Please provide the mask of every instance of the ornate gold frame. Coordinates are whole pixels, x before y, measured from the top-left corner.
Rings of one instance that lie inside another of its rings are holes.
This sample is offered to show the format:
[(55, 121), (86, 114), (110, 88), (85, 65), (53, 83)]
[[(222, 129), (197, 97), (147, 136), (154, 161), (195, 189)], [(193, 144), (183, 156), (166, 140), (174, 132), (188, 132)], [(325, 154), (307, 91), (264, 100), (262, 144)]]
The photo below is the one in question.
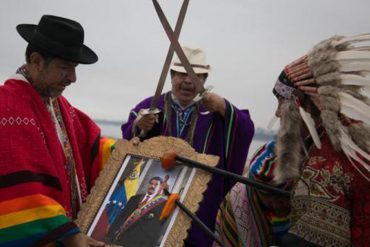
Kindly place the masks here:
[[(99, 209), (102, 205), (106, 196), (110, 189), (117, 174), (121, 167), (126, 155), (137, 155), (152, 158), (160, 158), (165, 153), (170, 151), (187, 158), (212, 166), (216, 166), (219, 158), (216, 156), (197, 153), (188, 143), (178, 138), (161, 136), (152, 138), (143, 142), (138, 145), (133, 145), (130, 141), (121, 139), (116, 142), (114, 150), (105, 167), (99, 176), (86, 202), (79, 213), (78, 218), (76, 222), (79, 226), (82, 232), (87, 233)], [(196, 212), (203, 197), (203, 193), (206, 189), (207, 185), (211, 178), (211, 174), (198, 169), (192, 181), (183, 203), (192, 213)], [(185, 213), (180, 210), (164, 244), (165, 247), (175, 247), (183, 245), (183, 241), (187, 236), (187, 230), (191, 224), (191, 219)]]

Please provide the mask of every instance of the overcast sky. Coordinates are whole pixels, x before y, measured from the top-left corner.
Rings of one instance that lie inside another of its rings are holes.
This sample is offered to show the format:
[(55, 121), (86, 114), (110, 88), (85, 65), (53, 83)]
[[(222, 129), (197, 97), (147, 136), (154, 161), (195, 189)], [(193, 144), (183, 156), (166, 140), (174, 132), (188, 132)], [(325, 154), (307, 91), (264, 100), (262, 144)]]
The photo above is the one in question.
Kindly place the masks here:
[[(256, 126), (264, 128), (274, 113), (276, 101), (272, 95), (271, 89), (280, 71), (286, 64), (304, 54), (316, 43), (333, 35), (352, 35), (370, 32), (370, 0), (268, 0), (191, 0), (180, 38), (180, 44), (204, 48), (213, 70), (208, 77), (207, 84), (214, 86), (214, 92), (228, 99), (239, 108), (249, 109)], [(64, 94), (70, 102), (96, 119), (105, 119), (122, 121), (126, 120), (130, 109), (142, 99), (154, 94), (169, 43), (150, 0), (21, 0), (1, 0), (0, 9), (0, 82), (5, 81), (24, 61), (24, 51), (27, 43), (18, 35), (15, 28), (17, 24), (24, 23), (37, 24), (42, 14), (58, 15), (79, 21), (85, 29), (85, 43), (99, 55), (99, 61), (93, 65), (80, 65), (77, 69), (77, 82), (66, 89)], [(159, 0), (162, 7), (173, 26), (181, 6), (182, 0)], [(170, 83), (167, 79), (165, 91), (170, 90)]]

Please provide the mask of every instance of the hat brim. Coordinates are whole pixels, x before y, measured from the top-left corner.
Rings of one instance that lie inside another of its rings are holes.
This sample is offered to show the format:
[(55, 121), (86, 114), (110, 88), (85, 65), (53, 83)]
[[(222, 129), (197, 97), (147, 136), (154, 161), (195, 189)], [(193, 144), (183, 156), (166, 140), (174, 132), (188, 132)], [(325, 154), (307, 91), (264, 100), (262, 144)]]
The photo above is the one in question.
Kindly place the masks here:
[(37, 27), (37, 25), (31, 24), (19, 24), (16, 28), (17, 32), (19, 33), (21, 37), (33, 46), (34, 46), (52, 54), (56, 56), (71, 62), (75, 62), (81, 64), (92, 64), (98, 61), (98, 57), (94, 51), (87, 46), (86, 45), (82, 45), (80, 54), (78, 58), (74, 58), (66, 56), (63, 52), (59, 52), (52, 50), (47, 47), (42, 47), (32, 43), (32, 37)]
[[(210, 68), (208, 69), (196, 67), (193, 67), (194, 73), (197, 74), (205, 74), (210, 72), (211, 70)], [(187, 73), (187, 72), (183, 66), (181, 66), (171, 65), (170, 69), (177, 72), (183, 73)]]

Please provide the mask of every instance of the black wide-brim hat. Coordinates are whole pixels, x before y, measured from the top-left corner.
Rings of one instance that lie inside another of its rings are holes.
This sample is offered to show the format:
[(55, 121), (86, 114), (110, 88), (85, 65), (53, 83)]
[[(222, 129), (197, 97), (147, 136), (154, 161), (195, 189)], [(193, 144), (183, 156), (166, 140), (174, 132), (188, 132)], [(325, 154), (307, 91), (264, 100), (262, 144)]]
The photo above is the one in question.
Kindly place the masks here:
[(30, 24), (21, 24), (16, 27), (19, 34), (31, 45), (35, 48), (37, 48), (68, 61), (83, 64), (90, 64), (94, 63), (98, 60), (98, 56), (90, 48), (83, 44), (84, 40), (84, 30), (80, 23), (66, 18), (49, 15), (42, 16), (38, 25)]

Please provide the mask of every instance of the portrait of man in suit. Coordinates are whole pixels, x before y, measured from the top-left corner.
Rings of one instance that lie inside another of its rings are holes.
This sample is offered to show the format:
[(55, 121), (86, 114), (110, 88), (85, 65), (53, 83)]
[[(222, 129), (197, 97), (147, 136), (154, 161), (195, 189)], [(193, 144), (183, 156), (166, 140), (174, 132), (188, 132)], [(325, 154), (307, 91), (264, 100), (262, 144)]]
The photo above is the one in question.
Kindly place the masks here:
[(126, 247), (142, 246), (143, 247), (153, 247), (157, 245), (159, 241), (165, 221), (160, 221), (159, 218), (163, 208), (166, 202), (166, 198), (163, 194), (163, 189), (167, 187), (168, 175), (163, 178), (157, 176), (150, 178), (147, 189), (145, 194), (137, 194), (131, 197), (124, 208), (111, 226), (107, 235), (107, 243), (125, 246)]

